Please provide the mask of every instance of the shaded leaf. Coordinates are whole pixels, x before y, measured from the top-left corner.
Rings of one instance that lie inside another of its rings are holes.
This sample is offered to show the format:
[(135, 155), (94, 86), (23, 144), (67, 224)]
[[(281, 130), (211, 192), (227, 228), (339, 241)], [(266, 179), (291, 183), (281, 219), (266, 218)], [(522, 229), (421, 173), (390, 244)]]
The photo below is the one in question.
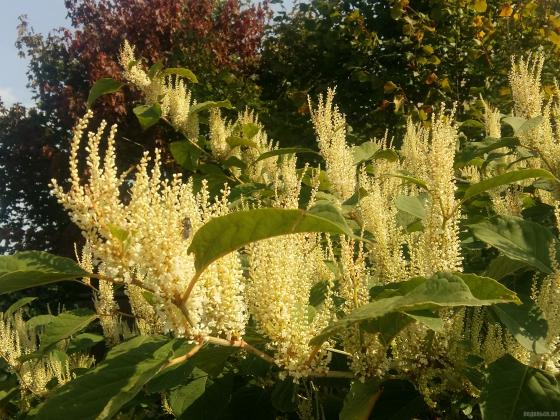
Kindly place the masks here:
[(350, 314), (327, 327), (317, 336), (310, 341), (311, 345), (318, 345), (342, 328), (346, 328), (355, 323), (378, 318), (392, 312), (405, 312), (428, 309), (436, 309), (459, 306), (484, 306), (498, 303), (519, 302), (516, 294), (499, 283), (492, 279), (477, 276), (473, 274), (452, 273), (439, 273), (422, 281), (417, 278), (413, 280), (419, 284), (403, 295), (383, 298), (373, 301), (354, 310)]
[(115, 346), (107, 355), (106, 359), (91, 370), (67, 383), (54, 391), (40, 407), (35, 418), (48, 420), (57, 418), (102, 419), (107, 419), (113, 416), (142, 389), (145, 383), (149, 381), (174, 355), (174, 351), (182, 343), (178, 340), (172, 340), (159, 336), (139, 336)]
[(43, 333), (41, 336), (41, 341), (39, 349), (40, 352), (44, 352), (60, 341), (66, 339), (80, 331), (86, 327), (97, 318), (97, 314), (87, 309), (77, 309), (70, 311), (61, 313), (53, 319), (47, 324)]
[(6, 319), (10, 317), (16, 312), (24, 306), (32, 302), (38, 298), (34, 297), (25, 297), (20, 299), (11, 305), (4, 313), (4, 319)]
[(107, 94), (116, 92), (121, 89), (124, 84), (116, 80), (109, 78), (101, 78), (95, 82), (90, 91), (88, 96), (87, 103), (89, 109), (97, 99), (101, 96)]
[(198, 83), (198, 80), (194, 73), (190, 70), (185, 68), (166, 68), (166, 69), (162, 71), (162, 75), (171, 75), (173, 74), (187, 79), (193, 83)]
[(261, 154), (255, 162), (266, 159), (272, 157), (286, 154), (309, 153), (319, 155), (318, 152), (308, 148), (298, 147), (290, 147), (288, 148), (282, 148), (266, 152)]
[(357, 380), (352, 382), (350, 390), (346, 396), (342, 410), (340, 414), (340, 420), (368, 420), (375, 404), (382, 392), (379, 386), (379, 381), (375, 379), (368, 379), (363, 383)]
[(481, 401), (480, 405), (483, 419), (500, 420), (514, 420), (522, 418), (525, 412), (558, 412), (560, 408), (560, 389), (556, 380), (553, 376), (541, 370), (526, 366), (509, 355), (505, 355), (491, 364), (488, 369), (487, 384), (481, 396)]
[(146, 130), (152, 126), (158, 123), (162, 115), (161, 109), (160, 105), (156, 103), (151, 105), (141, 105), (134, 107), (133, 111), (137, 118), (143, 130)]
[(502, 174), (479, 182), (468, 187), (463, 196), (463, 200), (466, 200), (474, 196), (495, 188), (515, 182), (531, 178), (536, 178), (555, 179), (554, 175), (548, 171), (543, 169), (521, 169)]
[(43, 285), (60, 281), (73, 279), (81, 277), (88, 276), (89, 273), (81, 268), (78, 264), (69, 258), (59, 257), (45, 252), (37, 251), (25, 251), (8, 256), (0, 256), (0, 294)]
[(492, 306), (490, 309), (507, 328), (518, 342), (525, 348), (535, 353), (540, 354), (547, 353), (548, 351), (546, 340), (548, 329), (548, 324), (540, 308), (530, 301), (527, 301), (520, 305), (510, 304), (500, 304)]
[(469, 227), (475, 236), (480, 240), (498, 249), (509, 258), (523, 262), (546, 273), (552, 273), (549, 251), (553, 236), (550, 230), (536, 223), (512, 216), (501, 216), (475, 224), (469, 225)]

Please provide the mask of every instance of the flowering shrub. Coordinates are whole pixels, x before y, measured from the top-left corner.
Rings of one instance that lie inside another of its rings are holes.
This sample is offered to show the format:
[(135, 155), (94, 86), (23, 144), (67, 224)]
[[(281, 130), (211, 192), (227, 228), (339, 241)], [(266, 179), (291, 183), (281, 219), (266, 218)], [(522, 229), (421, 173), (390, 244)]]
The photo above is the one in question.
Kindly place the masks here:
[[(335, 90), (308, 100), (319, 152), (300, 148), (281, 149), (269, 138), (254, 112), (243, 110), (231, 121), (220, 112), (229, 102), (196, 102), (188, 88), (195, 75), (186, 69), (144, 68), (127, 42), (119, 54), (124, 78), (146, 101), (133, 110), (143, 128), (164, 121), (185, 138), (170, 145), (171, 155), (193, 175), (169, 174), (159, 151), (145, 155), (137, 165), (120, 174), (114, 162), (118, 129), (103, 122), (90, 132), (91, 110), (77, 123), (72, 140), (68, 186), (53, 182), (52, 191), (82, 232), (86, 244), (76, 251), (78, 262), (35, 251), (0, 257), (0, 293), (76, 278), (93, 292), (93, 310), (60, 308), (47, 315), (27, 316), (30, 297), (22, 298), (1, 314), (1, 354), (7, 379), (2, 407), (9, 416), (19, 410), (38, 418), (109, 418), (115, 416), (173, 416), (183, 418), (427, 418), (433, 417), (511, 419), (535, 412), (557, 417), (560, 405), (560, 305), (558, 249), (560, 152), (560, 91), (547, 98), (539, 85), (543, 56), (513, 59), (510, 80), (514, 104), (510, 117), (485, 104), (483, 140), (467, 140), (453, 110), (441, 106), (428, 123), (409, 122), (403, 141), (384, 137), (351, 148), (346, 142), (346, 119), (335, 103)], [(90, 101), (119, 87), (104, 78), (91, 89)], [(316, 154), (318, 165), (297, 166), (297, 153)]]

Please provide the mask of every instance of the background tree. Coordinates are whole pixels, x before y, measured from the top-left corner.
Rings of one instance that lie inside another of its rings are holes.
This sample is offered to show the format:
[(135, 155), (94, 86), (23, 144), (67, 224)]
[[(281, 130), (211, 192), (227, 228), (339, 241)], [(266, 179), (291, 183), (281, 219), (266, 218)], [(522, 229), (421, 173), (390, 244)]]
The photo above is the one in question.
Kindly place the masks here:
[[(482, 94), (497, 103), (508, 97), (507, 78), (511, 55), (542, 48), (548, 57), (548, 70), (556, 68), (560, 62), (556, 53), (560, 44), (560, 8), (556, 2), (485, 0), (437, 0), (428, 2), (409, 0), (376, 1), (358, 0), (313, 0), (299, 3), (292, 13), (284, 13), (277, 16), (270, 36), (265, 40), (262, 66), (263, 98), (271, 102), (270, 118), (276, 128), (275, 137), (287, 142), (310, 142), (311, 134), (307, 112), (306, 98), (325, 91), (328, 86), (337, 86), (337, 100), (350, 125), (356, 128), (354, 141), (360, 142), (371, 136), (383, 136), (386, 129), (394, 130), (402, 126), (405, 114), (411, 112), (424, 120), (428, 118), (433, 106), (442, 101), (459, 103), (459, 111), (477, 115), (472, 103)], [(545, 72), (545, 77), (550, 83), (550, 75)]]
[[(1, 169), (6, 183), (0, 197), (1, 214), (5, 215), (9, 228), (2, 225), (0, 252), (6, 253), (27, 248), (31, 243), (35, 249), (53, 250), (57, 241), (53, 239), (69, 224), (66, 216), (58, 210), (55, 200), (48, 194), (48, 182), (53, 177), (62, 179), (57, 157), (66, 151), (69, 132), (78, 117), (84, 114), (89, 90), (95, 81), (103, 77), (120, 78), (121, 72), (117, 62), (118, 52), (124, 40), (128, 39), (149, 64), (160, 62), (167, 67), (187, 67), (199, 75), (201, 83), (192, 87), (195, 96), (204, 99), (228, 99), (241, 109), (245, 106), (259, 107), (259, 89), (255, 74), (259, 61), (259, 49), (264, 32), (265, 19), (269, 10), (266, 2), (262, 5), (250, 5), (240, 1), (186, 0), (181, 2), (132, 0), (69, 0), (65, 2), (71, 24), (71, 29), (61, 28), (45, 36), (33, 32), (25, 18), (21, 19), (17, 44), (21, 54), (30, 58), (28, 77), (37, 102), (37, 109), (29, 112), (18, 105), (10, 110), (2, 108), (1, 122), (2, 128), (1, 154), (7, 160)], [(101, 98), (95, 106), (96, 115), (119, 123), (119, 147), (125, 159), (119, 163), (124, 167), (146, 149), (165, 145), (174, 132), (156, 128), (144, 133), (131, 111), (138, 98), (134, 92), (126, 91)], [(17, 183), (33, 179), (32, 188)], [(61, 249), (56, 249), (58, 253), (69, 254)]]

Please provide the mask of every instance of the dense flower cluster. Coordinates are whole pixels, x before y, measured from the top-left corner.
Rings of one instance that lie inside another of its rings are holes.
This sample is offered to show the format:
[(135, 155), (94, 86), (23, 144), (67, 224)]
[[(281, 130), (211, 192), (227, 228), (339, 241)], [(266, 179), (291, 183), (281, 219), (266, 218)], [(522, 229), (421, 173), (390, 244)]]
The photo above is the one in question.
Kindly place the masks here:
[[(387, 138), (372, 141), (370, 146), (381, 152), (372, 164), (360, 164), (347, 143), (345, 117), (335, 105), (333, 89), (311, 109), (311, 121), (316, 131), (318, 147), (326, 164), (325, 171), (297, 168), (294, 155), (271, 155), (276, 148), (253, 112), (246, 110), (228, 122), (216, 108), (210, 111), (208, 141), (211, 156), (219, 162), (235, 157), (248, 164), (246, 168), (232, 168), (233, 175), (269, 186), (272, 194), (257, 201), (241, 201), (240, 207), (300, 208), (302, 202), (308, 209), (324, 200), (343, 214), (349, 203), (357, 195), (359, 203), (350, 216), (357, 224), (355, 237), (335, 237), (301, 233), (260, 241), (220, 258), (199, 274), (195, 269), (194, 257), (186, 252), (195, 232), (212, 218), (230, 213), (227, 185), (219, 197), (211, 197), (205, 184), (198, 192), (178, 174), (162, 174), (160, 153), (145, 155), (131, 174), (116, 172), (114, 148), (116, 127), (107, 128), (104, 121), (96, 131), (85, 134), (92, 113), (88, 113), (76, 126), (71, 148), (69, 192), (53, 181), (53, 192), (81, 229), (87, 242), (80, 260), (83, 267), (98, 274), (100, 281), (95, 303), (105, 334), (114, 343), (126, 334), (120, 322), (111, 282), (124, 282), (140, 334), (167, 333), (197, 339), (211, 335), (229, 340), (242, 340), (248, 323), (268, 339), (267, 350), (272, 351), (275, 363), (294, 378), (326, 373), (333, 349), (345, 355), (356, 378), (381, 377), (395, 368), (414, 381), (430, 403), (444, 390), (462, 389), (475, 394), (476, 389), (458, 374), (468, 354), (477, 354), (488, 363), (507, 353), (533, 365), (559, 371), (560, 312), (558, 308), (560, 269), (556, 264), (552, 274), (536, 280), (532, 296), (549, 321), (548, 354), (535, 356), (518, 344), (512, 335), (480, 309), (448, 309), (440, 311), (441, 328), (435, 332), (422, 322), (409, 322), (390, 338), (376, 332), (365, 332), (356, 324), (340, 333), (340, 343), (333, 339), (315, 347), (308, 343), (327, 326), (370, 302), (370, 287), (387, 285), (419, 276), (429, 277), (439, 272), (461, 272), (463, 268), (460, 235), (462, 203), (456, 196), (458, 178), (473, 183), (501, 173), (504, 165), (525, 165), (509, 154), (484, 168), (475, 163), (458, 169), (454, 166), (459, 137), (453, 110), (439, 109), (425, 125), (408, 121), (401, 149), (396, 149)], [(515, 63), (510, 78), (518, 117), (543, 118), (519, 136), (523, 146), (543, 153), (545, 166), (553, 171), (560, 162), (557, 104), (542, 97), (539, 81), (542, 56)], [(143, 92), (149, 103), (158, 103), (170, 124), (191, 139), (198, 137), (198, 118), (191, 110), (196, 104), (183, 81), (148, 76), (135, 59), (132, 48), (126, 43), (120, 56), (126, 79)], [(520, 214), (519, 184), (490, 193), (495, 214)], [(484, 102), (486, 134), (490, 137), (501, 137), (501, 114)], [(83, 136), (88, 138), (85, 176), (80, 176), (79, 148)], [(326, 193), (321, 185), (325, 176), (333, 194)], [(539, 168), (538, 158), (532, 158), (529, 164)], [(546, 193), (542, 200), (555, 203)], [(316, 299), (319, 285), (324, 292)], [(105, 135), (108, 144), (100, 146)], [(416, 210), (403, 212), (403, 206)], [(303, 183), (308, 190), (304, 198)]]

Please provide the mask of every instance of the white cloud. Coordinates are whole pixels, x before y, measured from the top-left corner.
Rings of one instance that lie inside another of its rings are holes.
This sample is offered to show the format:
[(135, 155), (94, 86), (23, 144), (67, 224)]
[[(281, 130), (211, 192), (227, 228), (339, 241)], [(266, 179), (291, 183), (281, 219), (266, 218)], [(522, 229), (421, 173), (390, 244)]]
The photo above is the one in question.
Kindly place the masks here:
[(4, 103), (4, 105), (9, 107), (11, 105), (17, 101), (17, 99), (12, 89), (8, 87), (4, 87), (0, 86), (0, 97)]

